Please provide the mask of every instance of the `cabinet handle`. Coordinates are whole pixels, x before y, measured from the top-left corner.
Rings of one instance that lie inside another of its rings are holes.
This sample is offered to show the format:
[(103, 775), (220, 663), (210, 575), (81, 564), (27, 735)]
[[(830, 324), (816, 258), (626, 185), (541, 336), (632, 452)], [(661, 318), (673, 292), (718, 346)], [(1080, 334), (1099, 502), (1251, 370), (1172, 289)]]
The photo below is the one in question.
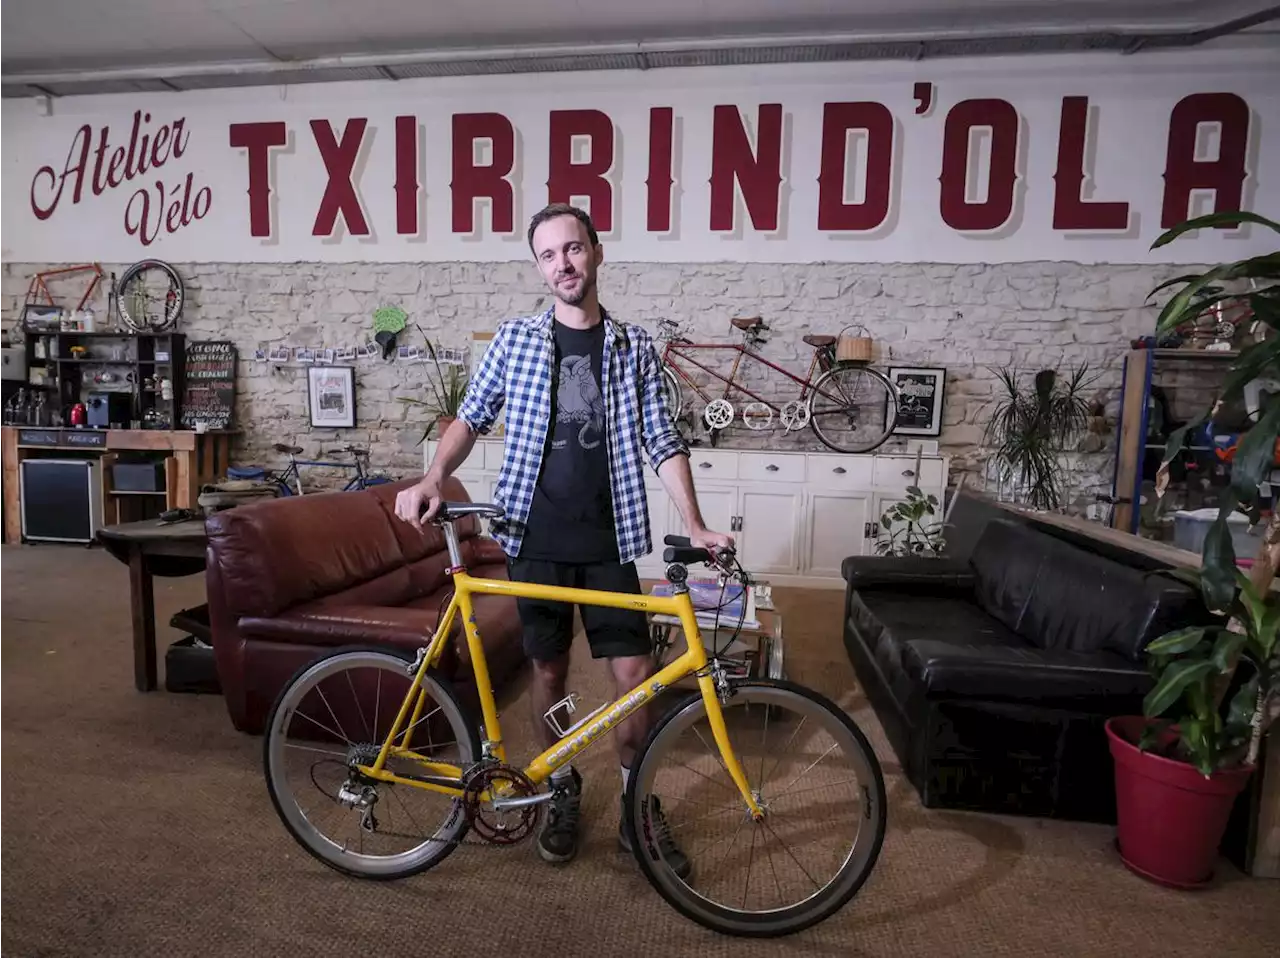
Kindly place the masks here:
[(765, 467), (767, 471), (774, 472), (778, 471), (779, 467), (775, 464), (769, 464)]
[(704, 469), (711, 468), (711, 463), (704, 461), (699, 463), (699, 467)]
[(833, 472), (837, 474), (841, 474), (841, 475), (846, 473), (846, 469), (842, 466), (838, 466), (833, 469)]
[(903, 471), (902, 474), (905, 477), (913, 477), (915, 474), (914, 470), (909, 469)]

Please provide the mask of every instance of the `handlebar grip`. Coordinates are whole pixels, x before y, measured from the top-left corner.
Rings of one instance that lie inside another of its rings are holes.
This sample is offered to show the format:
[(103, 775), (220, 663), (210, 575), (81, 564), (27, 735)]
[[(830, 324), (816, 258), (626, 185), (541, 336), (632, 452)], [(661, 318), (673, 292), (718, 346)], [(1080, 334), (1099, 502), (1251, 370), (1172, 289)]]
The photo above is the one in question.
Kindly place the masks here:
[(691, 540), (687, 537), (668, 534), (664, 538), (664, 544), (669, 546), (682, 547), (691, 547)]

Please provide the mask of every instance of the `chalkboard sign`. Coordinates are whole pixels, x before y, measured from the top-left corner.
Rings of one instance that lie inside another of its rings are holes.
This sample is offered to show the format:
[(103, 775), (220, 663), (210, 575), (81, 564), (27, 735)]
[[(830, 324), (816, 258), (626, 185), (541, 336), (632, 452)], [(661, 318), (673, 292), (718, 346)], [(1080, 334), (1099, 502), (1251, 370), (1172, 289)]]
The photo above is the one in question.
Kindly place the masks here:
[(185, 354), (185, 389), (181, 421), (184, 428), (192, 428), (198, 423), (204, 422), (209, 429), (230, 429), (234, 412), (235, 396), (236, 350), (232, 342), (187, 342)]

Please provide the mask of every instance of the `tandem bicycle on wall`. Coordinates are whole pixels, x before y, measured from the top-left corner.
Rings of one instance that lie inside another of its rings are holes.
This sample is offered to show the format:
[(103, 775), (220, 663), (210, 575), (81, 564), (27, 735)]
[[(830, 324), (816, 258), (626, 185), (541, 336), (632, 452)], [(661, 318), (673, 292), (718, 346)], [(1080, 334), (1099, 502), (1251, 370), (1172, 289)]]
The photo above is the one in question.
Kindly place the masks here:
[(278, 471), (256, 466), (248, 467), (229, 467), (228, 478), (264, 481), (277, 485), (277, 496), (304, 495), (305, 491), (301, 478), (301, 467), (324, 467), (354, 470), (354, 476), (342, 487), (342, 491), (353, 491), (391, 482), (392, 478), (384, 474), (371, 472), (369, 466), (370, 450), (349, 444), (337, 449), (324, 451), (323, 455), (350, 457), (339, 460), (313, 460), (296, 458), (304, 452), (302, 447), (277, 442), (272, 448), (279, 453), (289, 456), (289, 464), (285, 469)]

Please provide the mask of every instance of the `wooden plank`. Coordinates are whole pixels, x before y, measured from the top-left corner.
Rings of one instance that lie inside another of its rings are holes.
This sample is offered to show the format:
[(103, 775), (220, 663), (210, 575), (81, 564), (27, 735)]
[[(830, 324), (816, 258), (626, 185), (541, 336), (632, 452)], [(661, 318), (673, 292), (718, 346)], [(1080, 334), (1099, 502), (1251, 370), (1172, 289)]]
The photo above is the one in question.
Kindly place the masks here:
[(1201, 565), (1200, 554), (1177, 548), (1167, 543), (1153, 540), (1082, 518), (1061, 514), (1036, 511), (1013, 503), (1001, 502), (991, 499), (992, 504), (1011, 513), (1016, 514), (1032, 523), (1050, 526), (1073, 532), (1176, 568), (1197, 571)]
[(194, 451), (175, 450), (175, 454), (172, 458), (176, 461), (175, 482), (175, 494), (176, 508), (194, 508), (198, 497), (197, 477), (194, 470)]
[(165, 475), (166, 509), (173, 509), (180, 508), (177, 504), (179, 498), (178, 471), (178, 463), (176, 457), (170, 456), (164, 460)]
[(197, 437), (194, 432), (181, 430), (108, 430), (107, 448), (122, 450), (195, 450)]
[(135, 545), (131, 550), (129, 559), (135, 681), (135, 687), (140, 691), (151, 691), (157, 687), (157, 675), (155, 619), (153, 581), (141, 549)]
[(103, 514), (103, 525), (114, 525), (120, 523), (120, 499), (113, 494), (112, 467), (118, 457), (112, 453), (105, 453), (100, 458), (100, 478), (102, 490)]
[(1250, 873), (1254, 876), (1265, 878), (1280, 878), (1280, 735), (1273, 729), (1264, 742), (1263, 777)]
[[(1118, 441), (1115, 493), (1117, 499), (1132, 500), (1140, 474), (1146, 437), (1144, 426), (1144, 401), (1150, 356), (1147, 350), (1131, 350), (1125, 358), (1125, 387), (1121, 408), (1121, 428)], [(1135, 511), (1140, 505), (1135, 501), (1116, 503), (1112, 516), (1112, 527), (1125, 533), (1132, 531)]]
[(2, 437), (4, 520), (4, 543), (17, 543), (21, 541), (21, 525), (19, 475), (19, 450), (17, 445), (18, 431), (15, 427), (4, 427)]

